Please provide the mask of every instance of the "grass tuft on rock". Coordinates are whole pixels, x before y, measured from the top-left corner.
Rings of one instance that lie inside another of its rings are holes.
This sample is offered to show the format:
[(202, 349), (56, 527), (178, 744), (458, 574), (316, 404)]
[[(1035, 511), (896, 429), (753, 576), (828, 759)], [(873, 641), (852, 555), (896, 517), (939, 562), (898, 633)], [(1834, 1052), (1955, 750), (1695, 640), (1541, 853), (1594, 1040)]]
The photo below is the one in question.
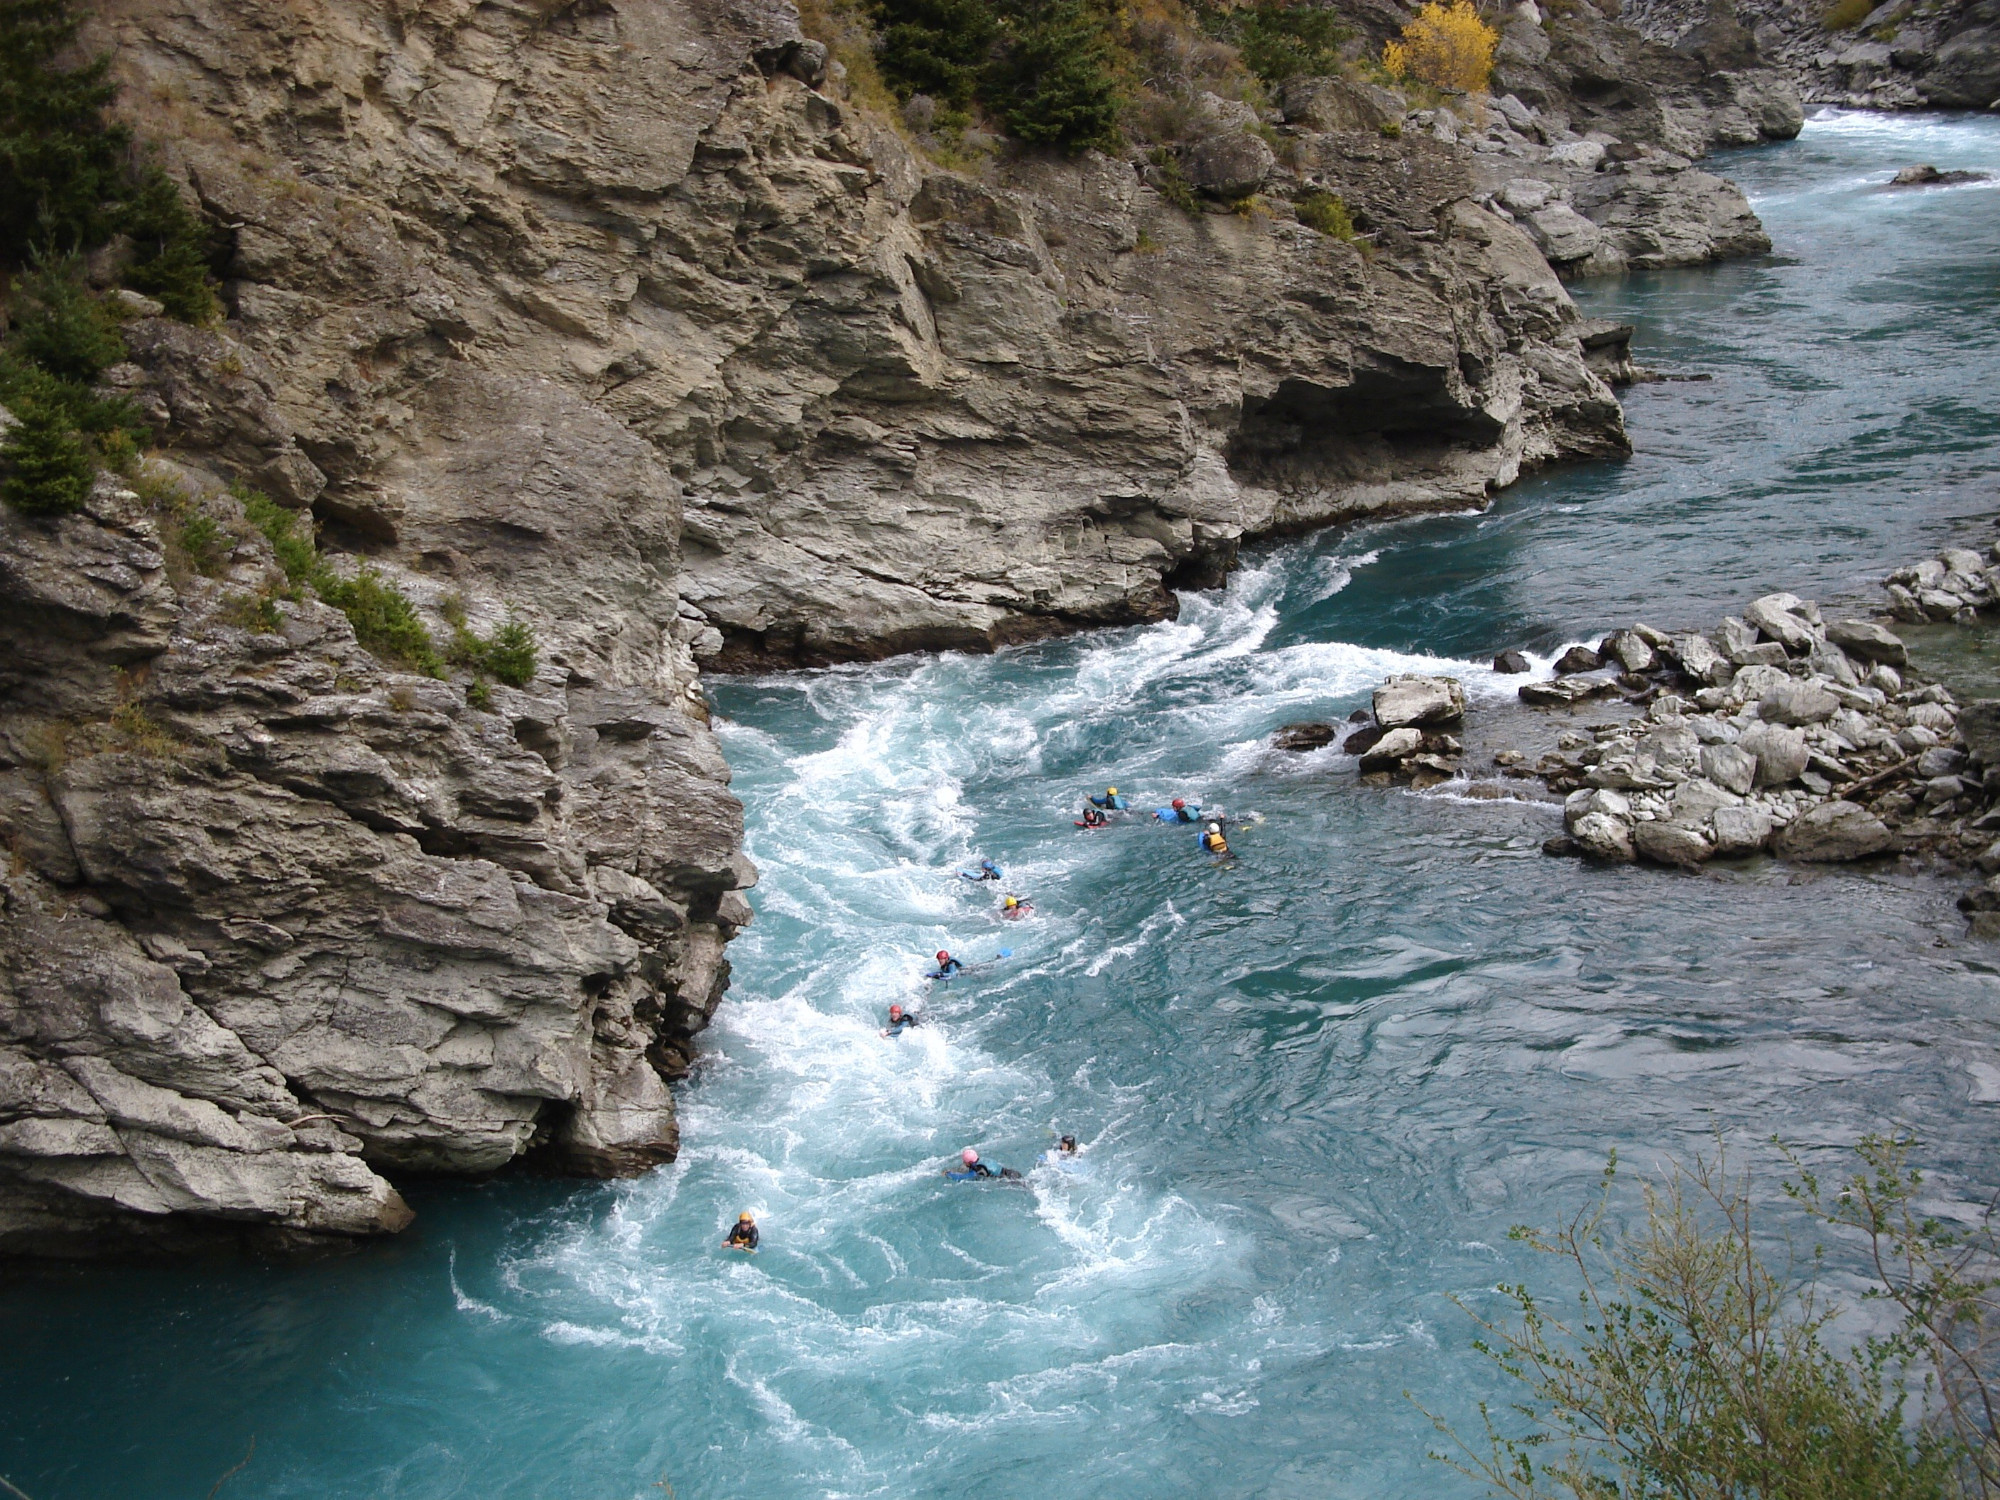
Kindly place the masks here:
[(363, 565), (351, 579), (336, 572), (319, 552), (311, 533), (311, 519), (283, 508), (261, 492), (238, 485), (233, 492), (243, 506), (245, 517), (264, 534), (288, 580), (297, 588), (311, 588), (323, 602), (341, 610), (349, 620), (359, 643), (373, 654), (431, 676), (442, 677), (445, 664), (412, 601), (377, 571)]
[(1303, 195), (1294, 204), (1300, 221), (1325, 236), (1347, 242), (1355, 241), (1357, 233), (1350, 211), (1341, 196), (1316, 190)]

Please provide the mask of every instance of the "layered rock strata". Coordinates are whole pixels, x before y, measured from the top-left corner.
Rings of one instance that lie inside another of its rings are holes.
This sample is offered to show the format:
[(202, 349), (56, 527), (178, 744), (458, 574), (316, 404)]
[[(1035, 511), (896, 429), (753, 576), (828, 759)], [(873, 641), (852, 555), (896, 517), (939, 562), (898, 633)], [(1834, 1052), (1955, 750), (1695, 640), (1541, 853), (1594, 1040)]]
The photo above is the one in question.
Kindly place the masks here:
[(1826, 25), (1832, 7), (1795, 0), (1739, 0), (1733, 7), (1724, 0), (1628, 0), (1628, 16), (1649, 37), (1697, 59), (1713, 47), (1713, 38), (1749, 32), (1761, 58), (1789, 73), (1807, 101), (1874, 109), (1990, 109), (2000, 102), (2000, 8), (1990, 0), (1889, 0), (1867, 11), (1839, 6), (1840, 29)]
[(979, 180), (935, 167), (820, 81), (824, 50), (800, 39), (790, 7), (630, 3), (538, 13), (459, 8), (396, 22), (356, 4), (298, 8), (241, 0), (201, 27), (173, 7), (141, 0), (116, 10), (107, 29), (140, 110), (190, 121), (177, 148), (209, 209), (235, 228), (233, 303), (242, 340), (266, 363), (273, 405), (299, 435), (293, 491), (380, 555), (449, 569), (457, 549), (410, 498), (465, 461), (452, 436), (506, 421), (496, 388), (533, 389), (545, 413), (586, 412), (650, 445), (660, 505), (686, 508), (680, 578), (686, 646), (724, 666), (831, 661), (924, 647), (969, 646), (1172, 612), (1170, 585), (1218, 577), (1242, 537), (1366, 515), (1475, 503), (1528, 467), (1625, 449), (1618, 407), (1581, 357), (1575, 310), (1524, 233), (1476, 204), (1467, 151), (1347, 129), (1298, 132), (1296, 180), (1343, 192), (1372, 238), (1349, 244), (1272, 214), (1190, 215), (1168, 203), (1129, 160), (1008, 157)]

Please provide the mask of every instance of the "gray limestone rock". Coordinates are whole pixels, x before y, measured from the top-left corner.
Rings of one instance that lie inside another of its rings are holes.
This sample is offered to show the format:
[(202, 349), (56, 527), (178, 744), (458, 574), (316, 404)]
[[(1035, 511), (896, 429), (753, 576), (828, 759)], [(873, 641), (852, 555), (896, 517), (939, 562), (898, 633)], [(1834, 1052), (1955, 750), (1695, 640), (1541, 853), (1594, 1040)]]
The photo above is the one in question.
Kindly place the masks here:
[(1748, 796), (1755, 785), (1758, 763), (1756, 757), (1739, 744), (1719, 743), (1704, 746), (1700, 756), (1703, 774), (1717, 784), (1740, 796)]
[(1633, 829), (1633, 842), (1638, 855), (1653, 862), (1684, 867), (1699, 865), (1715, 853), (1712, 841), (1700, 829), (1666, 821), (1652, 820), (1637, 823)]
[(1712, 816), (1716, 856), (1725, 858), (1740, 857), (1760, 852), (1768, 846), (1773, 835), (1774, 825), (1770, 814), (1759, 806), (1741, 805), (1717, 809)]
[(1839, 799), (1815, 804), (1776, 833), (1773, 844), (1773, 852), (1786, 859), (1815, 862), (1838, 862), (1866, 858), (1892, 850), (1895, 836), (1876, 816), (1858, 804)]
[(1197, 141), (1186, 152), (1183, 165), (1188, 179), (1198, 191), (1225, 202), (1246, 198), (1260, 189), (1277, 163), (1274, 154), (1261, 138), (1239, 131), (1222, 131)]
[(1798, 729), (1773, 724), (1760, 723), (1750, 726), (1738, 739), (1737, 748), (1756, 758), (1757, 764), (1755, 783), (1758, 787), (1778, 786), (1795, 779), (1806, 769), (1810, 751), (1805, 735)]
[(1390, 769), (1422, 751), (1424, 741), (1422, 732), (1417, 728), (1405, 726), (1389, 729), (1371, 746), (1360, 755), (1359, 769), (1365, 773)]
[(1759, 714), (1769, 723), (1796, 726), (1821, 723), (1831, 718), (1840, 708), (1840, 701), (1815, 681), (1794, 679), (1773, 686), (1759, 699)]
[(1777, 593), (1759, 598), (1744, 610), (1744, 619), (1766, 637), (1783, 645), (1790, 654), (1807, 653), (1822, 634), (1805, 616), (1806, 602), (1788, 593)]
[(1570, 828), (1570, 834), (1585, 855), (1599, 860), (1629, 862), (1636, 858), (1632, 823), (1605, 812), (1589, 812), (1578, 818)]
[(1387, 730), (1412, 725), (1442, 725), (1456, 722), (1463, 717), (1467, 700), (1463, 685), (1455, 678), (1417, 674), (1405, 674), (1391, 678), (1373, 693), (1372, 708), (1376, 722)]

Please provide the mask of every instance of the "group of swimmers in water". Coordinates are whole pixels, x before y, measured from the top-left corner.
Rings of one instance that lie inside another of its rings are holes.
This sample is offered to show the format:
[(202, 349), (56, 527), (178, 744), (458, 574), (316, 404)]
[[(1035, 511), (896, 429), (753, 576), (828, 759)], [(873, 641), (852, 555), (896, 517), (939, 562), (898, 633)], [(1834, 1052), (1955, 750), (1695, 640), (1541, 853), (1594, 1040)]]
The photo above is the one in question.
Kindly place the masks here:
[[(1218, 863), (1235, 858), (1228, 845), (1221, 812), (1216, 812), (1204, 824), (1202, 808), (1177, 797), (1151, 814), (1156, 821), (1171, 825), (1199, 826), (1198, 847)], [(976, 1150), (968, 1146), (960, 1154), (958, 1166), (945, 1168), (944, 1176), (955, 1181), (1020, 1180), (1024, 1174), (1010, 1167), (995, 1168), (983, 1162)], [(1107, 786), (1103, 795), (1087, 795), (1081, 817), (1074, 822), (1077, 828), (1097, 829), (1109, 826), (1109, 814), (1130, 811), (1130, 802), (1113, 786)], [(893, 1002), (888, 1008), (888, 1025), (879, 1032), (883, 1038), (897, 1038), (924, 1023), (920, 1012)], [(752, 1215), (745, 1211), (724, 1242), (724, 1247), (755, 1253), (760, 1235)], [(968, 965), (942, 948), (934, 954), (934, 965), (923, 977), (933, 981), (947, 980), (967, 970)], [(957, 871), (958, 878), (974, 883), (1003, 882), (1005, 872), (989, 857), (982, 857), (974, 869)], [(1033, 901), (1011, 892), (1004, 897), (999, 914), (1004, 920), (1019, 920), (1034, 913)], [(1059, 1164), (1078, 1155), (1076, 1136), (1063, 1135), (1055, 1149), (1043, 1156), (1044, 1163)]]

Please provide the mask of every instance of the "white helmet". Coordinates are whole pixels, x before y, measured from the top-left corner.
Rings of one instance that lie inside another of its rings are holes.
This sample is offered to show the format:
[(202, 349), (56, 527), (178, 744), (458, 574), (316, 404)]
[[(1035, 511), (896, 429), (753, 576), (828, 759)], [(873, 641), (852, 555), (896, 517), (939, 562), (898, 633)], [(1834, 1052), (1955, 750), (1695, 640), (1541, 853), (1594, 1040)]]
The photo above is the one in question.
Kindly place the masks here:
[(1220, 833), (1220, 827), (1218, 823), (1210, 822), (1207, 826), (1206, 831), (1212, 833)]

